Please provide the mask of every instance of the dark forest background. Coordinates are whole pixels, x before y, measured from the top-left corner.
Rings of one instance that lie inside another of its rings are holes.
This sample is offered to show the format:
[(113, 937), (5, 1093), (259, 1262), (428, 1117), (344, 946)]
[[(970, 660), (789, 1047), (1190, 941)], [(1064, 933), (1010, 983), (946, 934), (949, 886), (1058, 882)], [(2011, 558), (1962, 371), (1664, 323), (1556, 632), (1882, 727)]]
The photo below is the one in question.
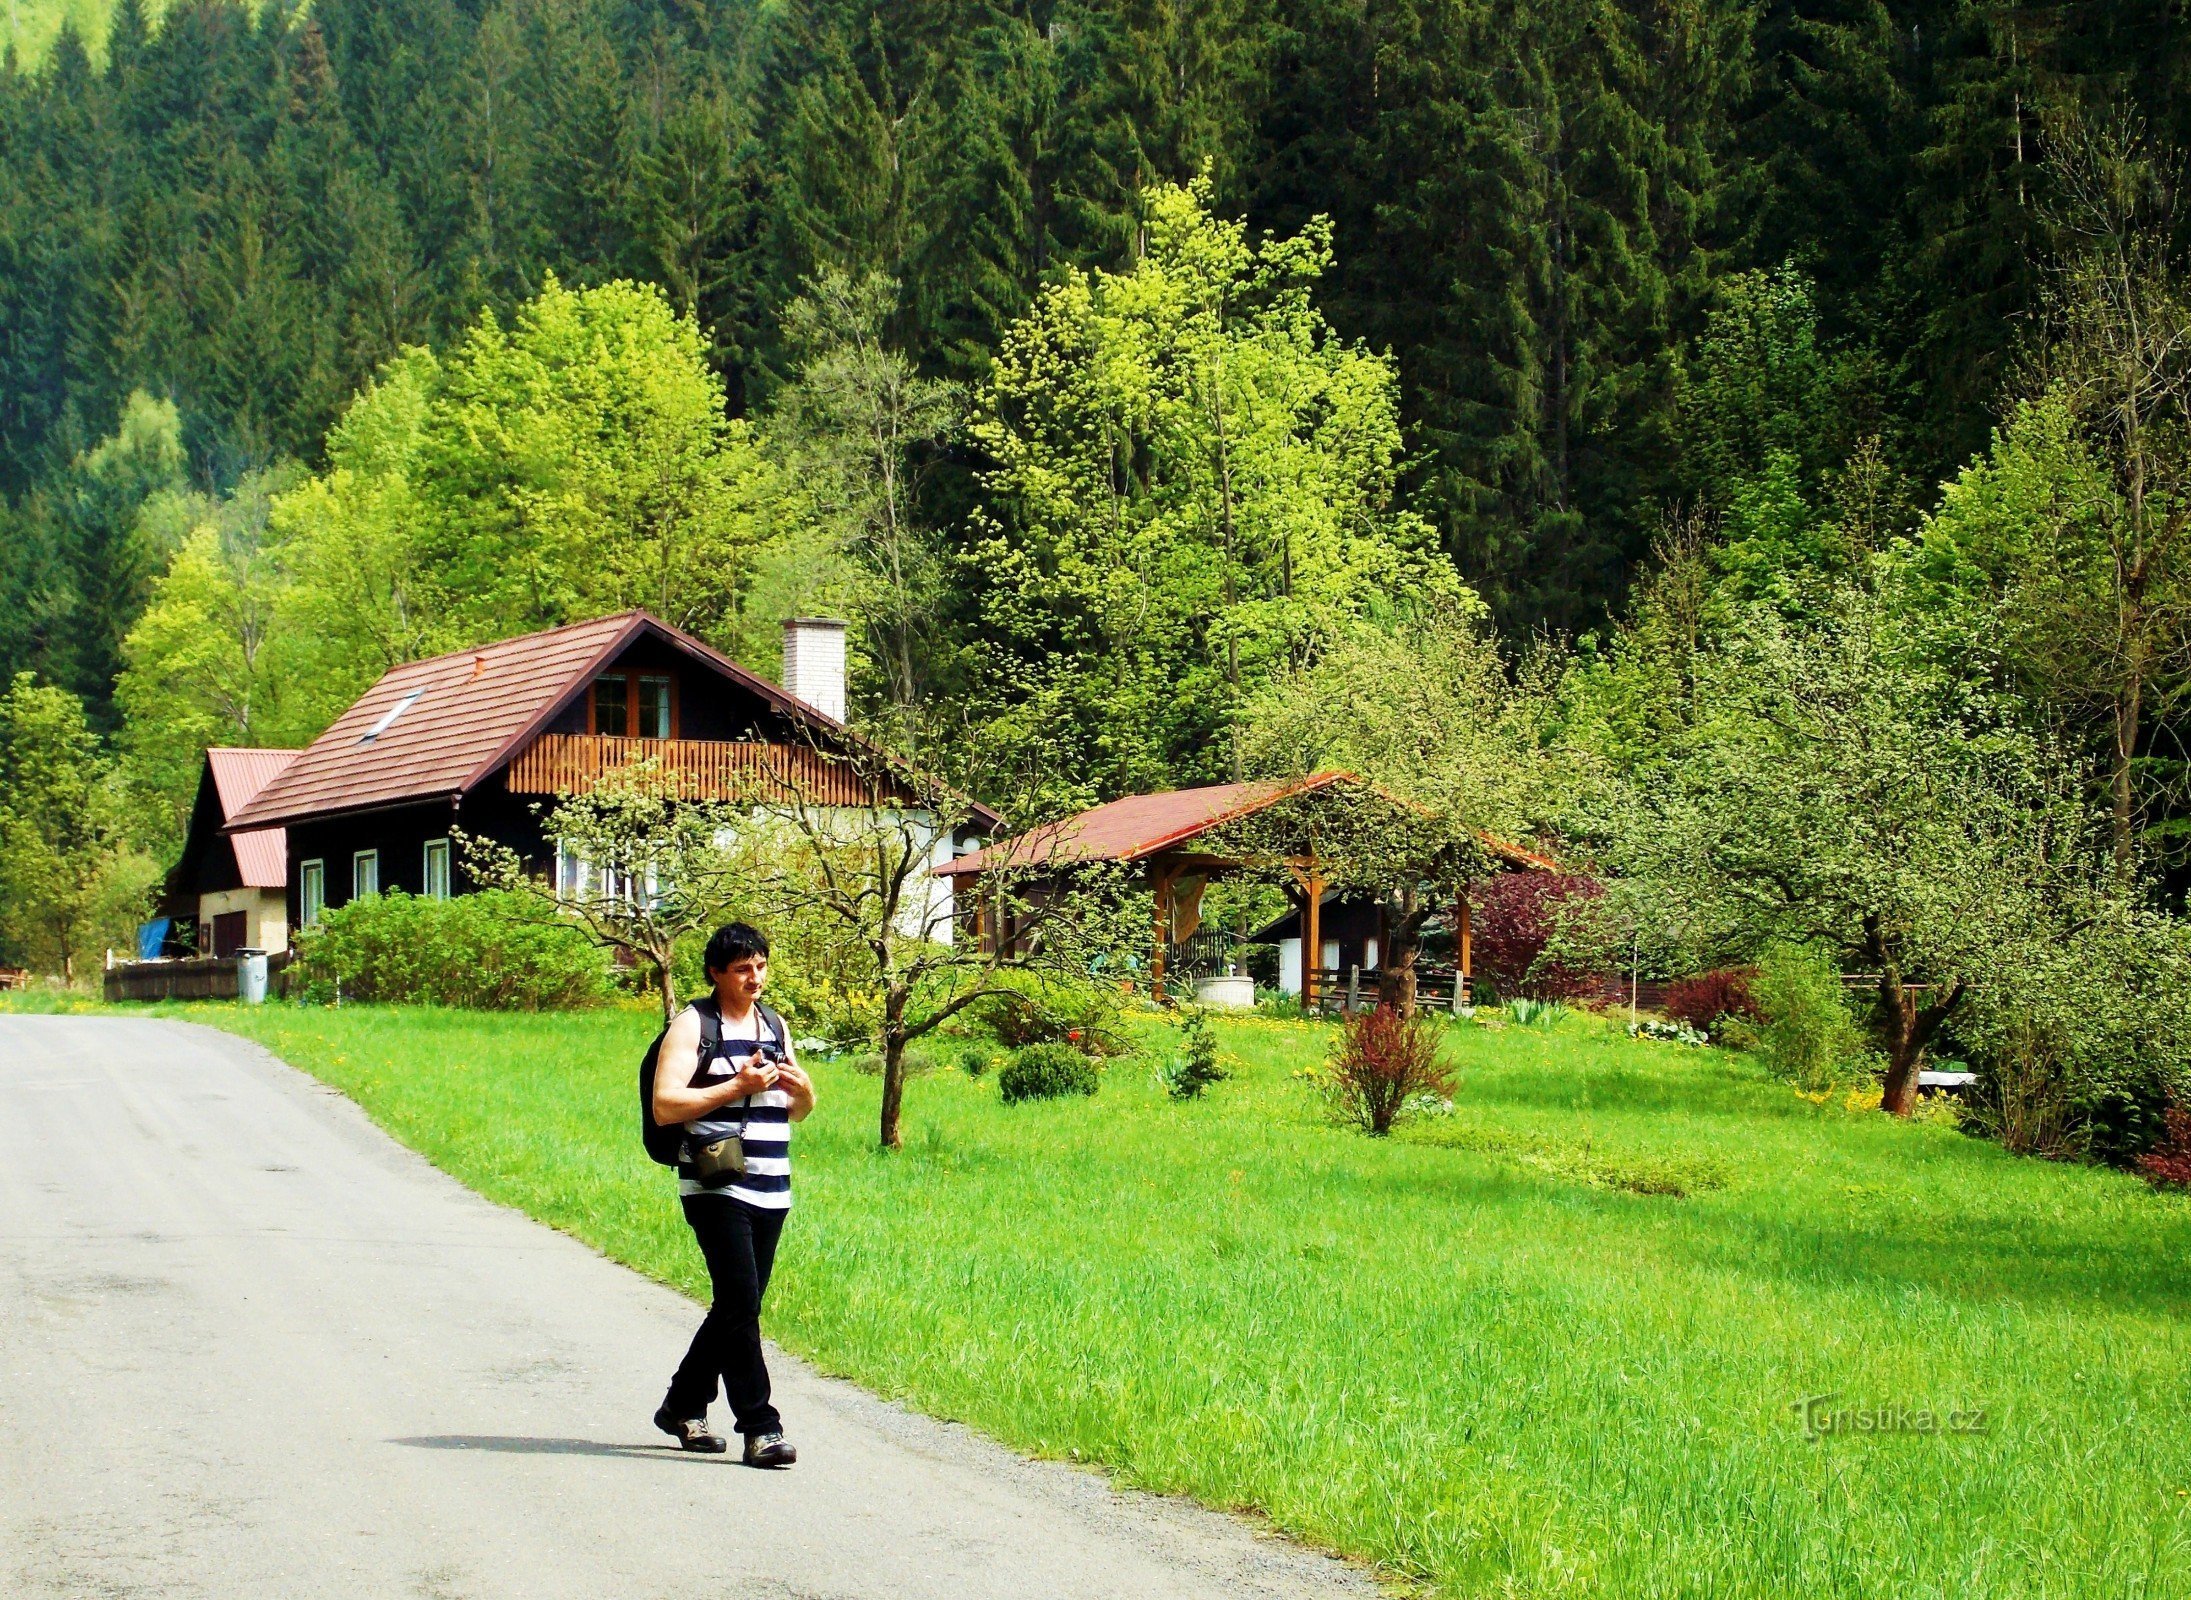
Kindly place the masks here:
[[(1821, 463), (1874, 436), (1899, 480), (1931, 486), (1986, 445), (2036, 293), (2052, 196), (2040, 146), (2051, 118), (2131, 114), (2164, 143), (2191, 131), (2184, 13), (2163, 0), (2087, 5), (1694, 0), (1345, 0), (987, 4), (685, 4), (614, 0), (322, 0), (303, 13), (194, 0), (150, 22), (139, 0), (122, 0), (96, 52), (66, 24), (38, 62), (0, 70), (0, 474), (16, 555), (0, 628), (0, 679), (25, 666), (76, 691), (108, 723), (119, 647), (150, 580), (70, 475), (142, 390), (179, 407), (187, 473), (209, 494), (284, 459), (320, 467), (324, 436), (351, 395), (404, 344), (444, 344), (487, 307), (507, 311), (544, 283), (652, 280), (706, 329), (735, 408), (761, 408), (785, 377), (782, 313), (817, 270), (883, 271), (903, 284), (892, 337), (932, 377), (978, 379), (1005, 329), (1063, 263), (1117, 266), (1133, 258), (1143, 192), (1208, 171), (1218, 211), (1282, 233), (1328, 213), (1337, 254), (1318, 299), (1338, 329), (1398, 359), (1414, 502), (1509, 633), (1588, 630), (1617, 609), (1657, 530), (1708, 478), (1680, 427), (1687, 351), (1728, 274), (1792, 266), (1815, 286), (1818, 330), (1840, 377)], [(971, 492), (970, 462), (923, 478), (939, 528)]]

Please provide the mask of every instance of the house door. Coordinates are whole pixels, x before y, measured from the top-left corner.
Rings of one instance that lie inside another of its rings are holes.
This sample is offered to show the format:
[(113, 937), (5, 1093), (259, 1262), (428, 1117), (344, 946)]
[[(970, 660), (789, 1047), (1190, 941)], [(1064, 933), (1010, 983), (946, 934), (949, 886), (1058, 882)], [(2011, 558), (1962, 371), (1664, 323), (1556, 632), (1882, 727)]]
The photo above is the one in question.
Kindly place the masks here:
[(240, 911), (217, 914), (212, 920), (212, 955), (218, 958), (230, 957), (244, 947), (247, 935), (246, 912)]

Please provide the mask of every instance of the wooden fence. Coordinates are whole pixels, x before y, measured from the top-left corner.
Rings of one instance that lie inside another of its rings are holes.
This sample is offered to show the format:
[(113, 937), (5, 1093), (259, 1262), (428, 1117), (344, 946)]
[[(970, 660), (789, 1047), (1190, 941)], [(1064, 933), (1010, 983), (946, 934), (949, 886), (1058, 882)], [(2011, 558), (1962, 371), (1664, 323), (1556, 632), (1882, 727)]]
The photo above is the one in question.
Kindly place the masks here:
[[(103, 995), (108, 1002), (220, 998), (233, 999), (239, 996), (239, 963), (235, 957), (201, 957), (181, 959), (115, 963), (103, 975)], [(275, 996), (285, 990), (284, 974), (291, 960), (288, 951), (268, 955), (268, 993)]]
[(545, 734), (517, 755), (509, 769), (508, 786), (513, 793), (552, 795), (588, 793), (606, 777), (648, 760), (669, 792), (679, 799), (739, 800), (797, 792), (816, 805), (856, 807), (870, 804), (870, 784), (847, 762), (806, 746), (753, 742), (648, 739), (601, 735)]

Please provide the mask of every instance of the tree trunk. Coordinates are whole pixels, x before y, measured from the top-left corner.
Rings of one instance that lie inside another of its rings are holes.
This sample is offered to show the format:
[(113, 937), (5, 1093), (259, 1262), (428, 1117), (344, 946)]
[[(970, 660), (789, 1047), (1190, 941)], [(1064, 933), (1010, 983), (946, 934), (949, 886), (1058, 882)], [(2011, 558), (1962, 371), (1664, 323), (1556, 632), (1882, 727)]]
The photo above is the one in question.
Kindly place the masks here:
[(1402, 1017), (1412, 1020), (1417, 1012), (1417, 971), (1422, 918), (1419, 912), (1417, 891), (1411, 888), (1385, 898), (1381, 905), (1380, 932), (1383, 941), (1378, 972), (1378, 1005), (1396, 1010)]
[(2111, 768), (2111, 827), (2114, 865), (2119, 878), (2127, 882), (2133, 865), (2134, 827), (2133, 776), (2141, 706), (2142, 680), (2135, 676), (2116, 700)]
[(883, 1087), (879, 1126), (879, 1144), (884, 1150), (902, 1149), (901, 1118), (905, 1076), (904, 1053), (907, 1044), (902, 1020), (908, 996), (894, 990), (886, 995), (882, 1043), (884, 1056)]
[(658, 996), (662, 1007), (665, 1026), (674, 1018), (677, 1008), (673, 974), (670, 961), (662, 956), (653, 956), (653, 960), (656, 970)]
[(879, 1142), (883, 1149), (894, 1150), (902, 1148), (901, 1120), (904, 1083), (904, 1040), (893, 1031), (885, 1037), (883, 1088), (880, 1117)]
[(1922, 1008), (1904, 983), (1899, 964), (1883, 926), (1877, 917), (1865, 918), (1866, 949), (1881, 970), (1877, 1023), (1886, 1048), (1887, 1068), (1882, 1081), (1882, 1109), (1894, 1116), (1907, 1117), (1913, 1112), (1924, 1053), (1934, 1035), (1963, 998), (1964, 988), (1960, 979), (1947, 984), (1940, 999)]

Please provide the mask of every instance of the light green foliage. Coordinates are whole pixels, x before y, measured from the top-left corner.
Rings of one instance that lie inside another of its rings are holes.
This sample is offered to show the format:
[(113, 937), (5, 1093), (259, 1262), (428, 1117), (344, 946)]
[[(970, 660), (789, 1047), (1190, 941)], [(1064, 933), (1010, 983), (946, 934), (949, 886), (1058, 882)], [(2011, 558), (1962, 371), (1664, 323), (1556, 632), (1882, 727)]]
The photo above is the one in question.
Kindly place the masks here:
[(417, 548), (431, 578), (428, 600), (454, 644), (502, 636), (641, 605), (679, 626), (718, 624), (732, 612), (752, 540), (751, 498), (761, 466), (743, 428), (726, 419), (721, 384), (706, 367), (704, 339), (693, 320), (677, 316), (659, 290), (625, 282), (569, 292), (552, 279), (506, 328), (490, 313), (444, 358), (424, 413), (410, 485), (417, 504)]
[(992, 501), (977, 550), (983, 669), (994, 688), (987, 739), (1023, 762), (1024, 788), (1051, 806), (1129, 790), (1229, 776), (1237, 761), (1230, 729), (1248, 698), (1397, 591), (1460, 591), (1449, 567), (1435, 559), (1424, 524), (1394, 504), (1402, 442), (1391, 363), (1333, 335), (1309, 296), (1330, 261), (1329, 227), (1317, 221), (1296, 237), (1250, 244), (1244, 225), (1212, 216), (1208, 183), (1150, 191), (1146, 251), (1129, 272), (1068, 273), (1008, 335), (971, 429), (996, 464), (984, 477)]
[(123, 719), (123, 769), (140, 808), (133, 826), (148, 844), (162, 850), (178, 849), (201, 773), (203, 749), (215, 745), (295, 746), (308, 742), (334, 711), (313, 681), (324, 643), (281, 611), (289, 590), (267, 537), (270, 502), (294, 472), (251, 475), (225, 500), (194, 505), (197, 516), (123, 644), (124, 667), (115, 691)]
[(1826, 1090), (1842, 1082), (1868, 1077), (1876, 1070), (1876, 1059), (1850, 1011), (1839, 969), (1830, 953), (1813, 946), (1778, 944), (1762, 953), (1750, 991), (1764, 1018), (1758, 1030), (1760, 1058), (1772, 1069), (1807, 1091)]
[(288, 973), (293, 993), (317, 1002), (403, 1002), (489, 1010), (536, 1011), (569, 1009), (601, 1003), (609, 997), (609, 971), (602, 951), (573, 923), (529, 895), (490, 891), (443, 900), (416, 898), (399, 892), (362, 897), (326, 913), (316, 926), (299, 932), (296, 962)]
[(296, 675), (324, 720), (388, 666), (429, 653), (638, 606), (720, 640), (733, 637), (770, 473), (745, 426), (729, 421), (696, 324), (675, 314), (659, 291), (622, 282), (571, 291), (552, 280), (507, 325), (489, 313), (446, 353), (406, 350), (355, 401), (328, 439), (328, 470), (274, 499), (271, 516), (278, 626), (312, 643), (311, 664)]
[(770, 472), (743, 426), (728, 421), (695, 324), (673, 314), (659, 292), (621, 283), (571, 292), (552, 281), (506, 328), (490, 314), (447, 354), (405, 350), (358, 396), (328, 439), (328, 469), (299, 483), (293, 468), (249, 476), (219, 505), (199, 504), (125, 645), (120, 691), (130, 772), (163, 842), (177, 836), (197, 778), (197, 751), (209, 743), (303, 744), (387, 668), (425, 654), (638, 605), (725, 642), (734, 637)]
[(1273, 678), (1250, 698), (1243, 711), (1241, 742), (1246, 767), (1255, 776), (1286, 777), (1335, 768), (1350, 771), (1442, 819), (1456, 832), (1478, 829), (1519, 838), (1545, 815), (1556, 779), (1541, 750), (1540, 723), (1545, 708), (1532, 673), (1512, 674), (1478, 600), (1465, 592), (1396, 605), (1383, 619), (1338, 629), (1310, 662)]
[(1718, 509), (1732, 513), (1764, 478), (1778, 477), (1784, 486), (1778, 493), (1802, 496), (1854, 441), (1847, 435), (1850, 379), (1844, 361), (1820, 347), (1815, 289), (1791, 264), (1775, 270), (1728, 274), (1713, 286), (1713, 304), (1703, 332), (1689, 348), (1680, 406), (1687, 472), (1691, 483)]
[[(1819, 945), (1884, 976), (1880, 1028), (1890, 1062), (1889, 1101), (1896, 1104), (1931, 1036), (1974, 984), (2035, 928), (2065, 931), (2090, 903), (2084, 828), (2058, 768), (1983, 692), (1930, 670), (1893, 626), (1891, 605), (1853, 588), (1841, 592), (1826, 623), (1793, 625), (1765, 606), (1696, 666), (1700, 720), (1684, 737), (1679, 759), (1645, 776), (1614, 826), (1617, 893), (1660, 948), (1682, 953), (1681, 971), (1748, 959), (1775, 942)], [(1922, 1001), (1903, 984), (1934, 985)]]
[[(922, 1081), (928, 1136), (887, 1158), (873, 1150), (879, 1080), (818, 1061), (819, 1107), (798, 1133), (797, 1216), (769, 1294), (770, 1334), (820, 1366), (1046, 1458), (1078, 1457), (1135, 1486), (1263, 1512), (1276, 1528), (1458, 1595), (1562, 1593), (1663, 1600), (1672, 1575), (1706, 1574), (1715, 1598), (1981, 1594), (2005, 1600), (2171, 1593), (2191, 1563), (2178, 1418), (2191, 1347), (2191, 1210), (2124, 1174), (2024, 1160), (1949, 1130), (1810, 1104), (1738, 1055), (1635, 1041), (1579, 1017), (1556, 1031), (1451, 1027), (1445, 1045), (1470, 1087), (1461, 1107), (1374, 1142), (1330, 1126), (1297, 1070), (1320, 1058), (1329, 1026), (1213, 1018), (1235, 1080), (1183, 1116), (1145, 1071), (1112, 1071), (1097, 1104), (1003, 1106), (989, 1083), (946, 1072)], [(707, 1279), (666, 1181), (631, 1138), (630, 1071), (657, 1021), (628, 1011), (523, 1018), (389, 1008), (203, 1007), (191, 1013), (242, 1030), (360, 1099), (375, 1119), (465, 1181), (703, 1300)], [(1806, 1439), (1791, 1404), (1830, 1391), (1852, 1404), (1987, 1408), (1984, 1434)]]
[(566, 794), (540, 812), (541, 832), (576, 869), (576, 881), (535, 872), (517, 850), (492, 838), (456, 832), (466, 872), (481, 883), (526, 898), (573, 921), (597, 946), (622, 952), (643, 966), (652, 980), (665, 1024), (677, 1010), (680, 954), (722, 922), (746, 875), (725, 840), (740, 821), (735, 810), (725, 804), (679, 798), (650, 757), (604, 777), (586, 792)]
[(768, 440), (783, 465), (783, 499), (776, 509), (777, 533), (761, 555), (745, 617), (746, 660), (765, 663), (780, 646), (771, 635), (784, 617), (801, 614), (840, 615), (860, 624), (860, 657), (879, 675), (883, 703), (902, 712), (920, 699), (939, 609), (947, 598), (942, 556), (932, 533), (918, 522), (919, 468), (957, 429), (966, 406), (963, 391), (955, 383), (922, 377), (887, 337), (887, 323), (897, 308), (899, 285), (879, 273), (855, 281), (839, 271), (818, 276), (786, 312), (785, 336), (800, 360), (795, 378), (771, 407)]
[(1715, 601), (1724, 613), (1761, 599), (1797, 612), (1822, 580), (1849, 570), (1902, 521), (1901, 491), (1875, 437), (1864, 437), (1866, 370), (1862, 359), (1822, 347), (1814, 286), (1790, 265), (1776, 271), (1735, 273), (1714, 286), (1714, 309), (1690, 351), (1682, 402), (1684, 472), (1697, 506), (1719, 519), (1709, 558), (1717, 578)]
[(135, 926), (158, 870), (150, 859), (129, 849), (123, 797), (77, 697), (23, 673), (0, 698), (0, 944), (9, 959), (57, 973), (70, 982), (104, 942), (131, 948)]
[[(2100, 775), (2142, 822), (2179, 775), (2158, 745), (2154, 760), (2140, 761), (2148, 722), (2164, 722), (2191, 692), (2191, 553), (2177, 541), (2142, 540), (2121, 486), (2083, 427), (2070, 391), (2059, 387), (2016, 405), (1987, 451), (1950, 482), (1914, 548), (1907, 552), (1911, 622), (1938, 657), (1993, 673), (2014, 686), (2037, 720), (2063, 730), (2090, 754)], [(2153, 834), (2146, 848), (2168, 844)]]
[(1981, 1125), (2014, 1148), (2126, 1162), (2149, 1147), (2162, 1130), (2162, 1112), (2170, 1100), (2191, 1106), (2191, 929), (2184, 921), (2110, 899), (2064, 938), (2041, 928), (2011, 948), (1995, 969), (1976, 980), (1967, 1012), (1955, 1019), (1953, 1034), (1984, 1071)]

